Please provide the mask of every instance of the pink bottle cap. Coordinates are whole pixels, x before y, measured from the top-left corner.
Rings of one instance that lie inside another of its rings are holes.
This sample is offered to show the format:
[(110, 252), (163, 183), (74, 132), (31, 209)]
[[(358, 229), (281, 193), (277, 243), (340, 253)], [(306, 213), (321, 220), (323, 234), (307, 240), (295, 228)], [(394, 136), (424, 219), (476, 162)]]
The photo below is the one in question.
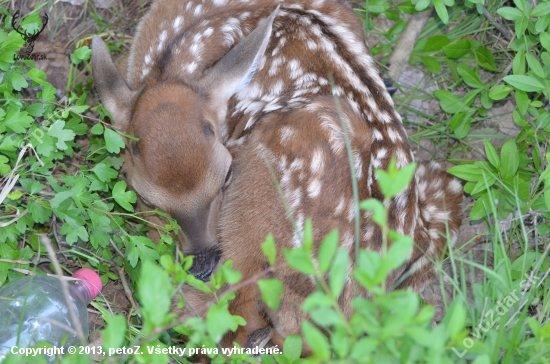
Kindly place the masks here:
[(101, 292), (103, 287), (102, 282), (98, 274), (93, 270), (89, 268), (82, 268), (73, 273), (73, 277), (79, 279), (86, 285), (90, 292), (92, 300)]

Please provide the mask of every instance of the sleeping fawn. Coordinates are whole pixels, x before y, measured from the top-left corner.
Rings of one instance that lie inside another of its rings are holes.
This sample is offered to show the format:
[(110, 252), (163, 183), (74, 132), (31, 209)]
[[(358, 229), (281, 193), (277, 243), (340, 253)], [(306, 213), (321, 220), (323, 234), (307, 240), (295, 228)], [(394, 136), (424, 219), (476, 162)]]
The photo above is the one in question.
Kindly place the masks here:
[[(413, 157), (402, 122), (367, 50), (363, 28), (352, 12), (337, 0), (157, 0), (139, 25), (131, 50), (127, 75), (123, 78), (116, 69), (102, 40), (94, 36), (92, 62), (93, 76), (102, 101), (113, 117), (114, 124), (140, 139), (127, 144), (134, 165), (128, 180), (144, 202), (167, 212), (179, 222), (186, 241), (185, 253), (197, 255), (191, 273), (206, 280), (219, 261), (232, 260), (234, 268), (242, 272), (244, 280), (265, 269), (267, 263), (259, 246), (270, 232), (274, 235), (280, 262), (283, 248), (299, 247), (305, 218), (312, 218), (314, 230), (314, 251), (325, 235), (335, 228), (339, 231), (340, 247), (349, 251), (350, 262), (354, 261), (355, 212), (351, 178), (357, 179), (360, 200), (371, 198), (384, 200), (373, 169), (386, 169), (393, 155), (399, 169), (412, 162)], [(461, 222), (462, 186), (434, 163), (419, 163), (413, 180), (406, 189), (387, 203), (390, 228), (413, 237), (416, 246), (406, 263), (388, 277), (388, 287), (406, 274), (408, 278), (399, 286), (419, 290), (435, 275), (432, 262), (441, 256), (449, 239), (454, 242)], [(299, 274), (286, 267), (278, 267), (271, 276), (284, 282), (285, 292), (280, 308), (275, 312), (263, 305), (257, 285), (249, 285), (238, 290), (229, 311), (245, 318), (247, 325), (225, 336), (222, 345), (244, 344), (251, 335), (267, 326), (271, 327), (273, 342), (281, 347), (286, 335), (300, 333), (300, 323), (305, 317), (295, 306), (316, 288), (313, 278)], [(382, 233), (368, 212), (361, 212), (361, 249), (381, 250)], [(351, 313), (350, 301), (355, 292), (349, 279), (339, 300), (346, 315)], [(189, 287), (187, 298), (198, 310), (211, 298)], [(349, 136), (355, 175), (351, 175), (344, 130)]]

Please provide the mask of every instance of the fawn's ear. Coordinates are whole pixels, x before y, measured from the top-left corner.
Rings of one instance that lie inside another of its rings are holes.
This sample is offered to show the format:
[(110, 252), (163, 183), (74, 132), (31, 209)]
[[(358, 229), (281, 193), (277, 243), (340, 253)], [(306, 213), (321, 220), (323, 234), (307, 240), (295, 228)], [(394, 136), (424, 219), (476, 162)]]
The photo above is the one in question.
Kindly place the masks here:
[(225, 119), (228, 99), (246, 85), (252, 77), (265, 51), (271, 35), (273, 22), (279, 10), (279, 5), (270, 16), (259, 21), (258, 26), (248, 35), (213, 66), (209, 73), (202, 78), (199, 82), (199, 87), (209, 95), (211, 104), (218, 113), (219, 121)]
[(123, 78), (118, 71), (112, 60), (108, 49), (103, 40), (99, 36), (94, 36), (92, 40), (92, 50), (91, 63), (95, 85), (99, 93), (102, 103), (112, 116), (115, 125), (120, 128), (127, 129), (130, 115), (130, 110), (133, 99), (137, 93), (131, 90)]

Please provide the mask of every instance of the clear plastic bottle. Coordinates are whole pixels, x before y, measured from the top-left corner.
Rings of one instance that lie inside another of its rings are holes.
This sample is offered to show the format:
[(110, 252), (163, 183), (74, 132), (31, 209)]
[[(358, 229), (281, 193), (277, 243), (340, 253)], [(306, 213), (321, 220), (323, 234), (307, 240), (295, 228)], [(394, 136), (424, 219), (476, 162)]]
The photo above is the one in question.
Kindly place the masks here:
[[(78, 340), (75, 329), (59, 278), (52, 276), (26, 276), (13, 281), (0, 289), (0, 363), (10, 351), (17, 352), (18, 348), (24, 348), (38, 345), (38, 341), (50, 342), (55, 348), (65, 348), (56, 354), (66, 353), (68, 347), (78, 344)], [(88, 268), (81, 268), (72, 275), (78, 280), (67, 280), (69, 292), (69, 298), (79, 322), (78, 322), (85, 337), (89, 334), (89, 319), (86, 306), (100, 293), (102, 286), (100, 277), (92, 270)], [(51, 362), (55, 359), (55, 355), (46, 355), (47, 360)]]

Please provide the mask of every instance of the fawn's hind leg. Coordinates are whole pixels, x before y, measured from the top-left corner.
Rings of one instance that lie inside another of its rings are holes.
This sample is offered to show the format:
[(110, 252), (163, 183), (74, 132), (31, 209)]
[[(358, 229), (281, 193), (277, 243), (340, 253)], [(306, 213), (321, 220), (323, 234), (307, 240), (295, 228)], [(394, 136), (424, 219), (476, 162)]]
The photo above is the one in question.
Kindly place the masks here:
[(246, 322), (246, 326), (239, 326), (235, 332), (230, 332), (224, 336), (221, 343), (223, 347), (232, 347), (236, 343), (244, 348), (249, 340), (256, 332), (269, 326), (269, 322), (266, 315), (265, 306), (261, 300), (261, 295), (256, 283), (254, 283), (244, 287), (236, 293), (236, 297), (229, 305), (229, 310), (233, 315), (237, 315), (244, 318)]

